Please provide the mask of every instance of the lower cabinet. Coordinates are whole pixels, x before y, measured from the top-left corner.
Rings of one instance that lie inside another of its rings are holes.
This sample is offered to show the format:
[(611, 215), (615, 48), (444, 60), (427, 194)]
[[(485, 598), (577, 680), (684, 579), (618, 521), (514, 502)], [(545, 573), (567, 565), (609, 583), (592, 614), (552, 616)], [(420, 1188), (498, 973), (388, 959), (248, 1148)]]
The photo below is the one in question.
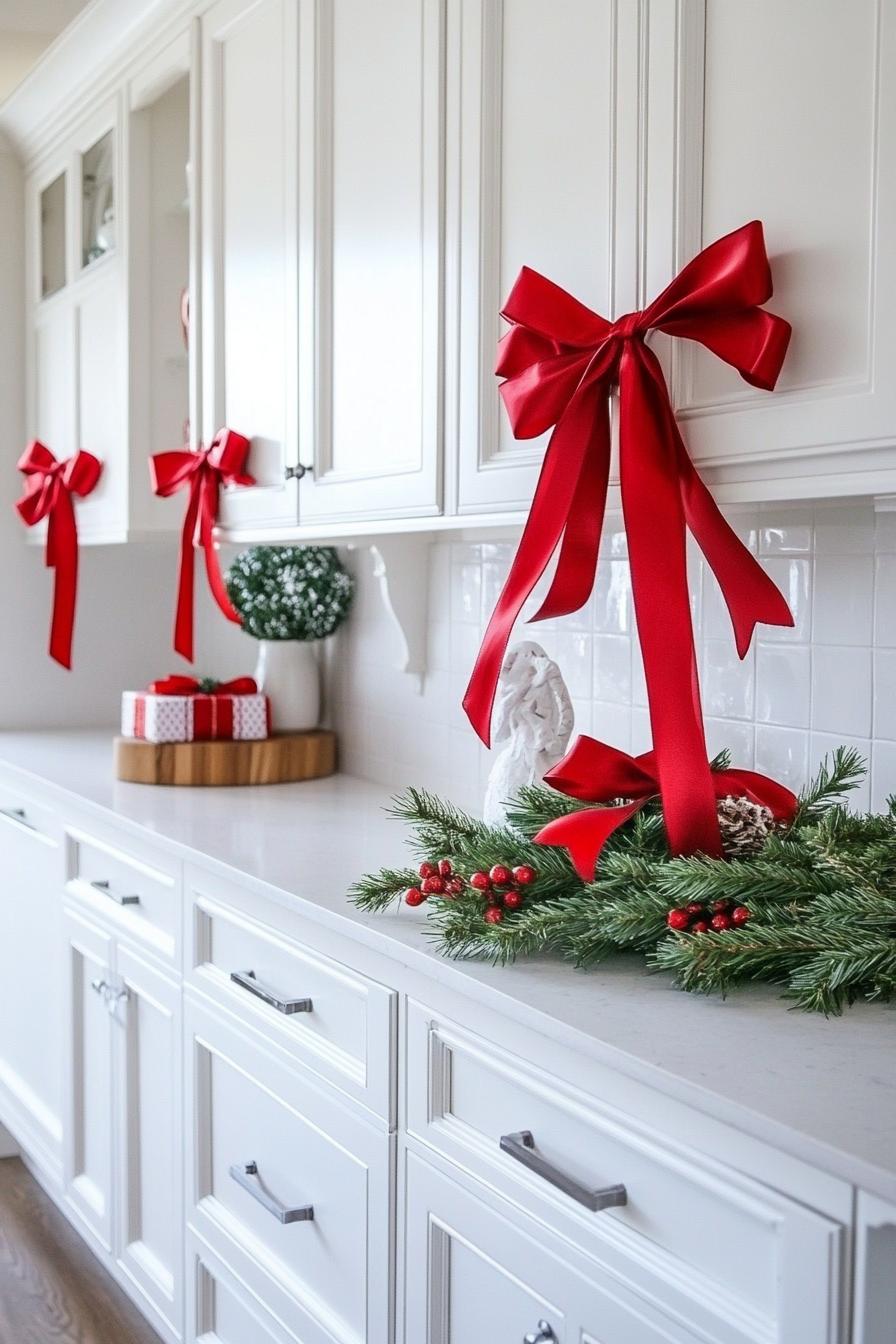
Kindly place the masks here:
[(75, 904), (66, 903), (68, 1059), (65, 1122), (64, 1195), (98, 1251), (111, 1256), (153, 1325), (169, 1339), (181, 1338), (182, 1300), (181, 988), (179, 982), (157, 968), (147, 956)]
[(301, 1071), (268, 1054), (223, 1018), (220, 1009), (186, 994), (188, 1115), (191, 1138), (187, 1178), (189, 1226), (229, 1264), (256, 1302), (263, 1302), (302, 1344), (330, 1344), (333, 1340), (391, 1344), (391, 1232), (394, 1137), (315, 1084)]
[(4, 879), (0, 891), (0, 946), (5, 950), (0, 977), (0, 1094), (3, 1121), (54, 1185), (59, 1180), (62, 1136), (62, 1101), (61, 1076), (63, 1055), (62, 970), (63, 945), (61, 911), (62, 872), (60, 832), (52, 813), (17, 792), (0, 787), (0, 854)]
[(652, 1309), (618, 1280), (602, 1275), (542, 1226), (523, 1217), (509, 1205), (501, 1212), (413, 1153), (408, 1153), (405, 1243), (405, 1292), (406, 1314), (404, 1344), (536, 1344), (689, 1344), (704, 1339)]

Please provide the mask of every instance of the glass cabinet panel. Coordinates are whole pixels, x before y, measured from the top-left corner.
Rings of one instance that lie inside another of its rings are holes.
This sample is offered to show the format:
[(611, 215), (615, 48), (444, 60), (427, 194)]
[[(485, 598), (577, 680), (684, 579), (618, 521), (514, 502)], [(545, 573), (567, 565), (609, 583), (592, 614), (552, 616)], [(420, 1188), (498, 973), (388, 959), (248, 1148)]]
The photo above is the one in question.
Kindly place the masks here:
[(65, 246), (66, 224), (66, 182), (64, 172), (43, 190), (40, 197), (41, 261), (40, 293), (42, 298), (57, 292), (64, 286), (66, 279)]
[(115, 248), (116, 230), (114, 184), (114, 134), (110, 130), (82, 155), (82, 266), (86, 266)]

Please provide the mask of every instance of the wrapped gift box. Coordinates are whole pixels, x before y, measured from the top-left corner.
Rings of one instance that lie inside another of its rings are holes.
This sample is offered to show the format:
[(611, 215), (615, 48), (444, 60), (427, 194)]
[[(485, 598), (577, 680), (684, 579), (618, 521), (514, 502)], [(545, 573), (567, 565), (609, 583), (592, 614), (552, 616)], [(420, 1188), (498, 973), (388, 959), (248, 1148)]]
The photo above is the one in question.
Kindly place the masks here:
[(242, 692), (222, 688), (210, 693), (197, 690), (184, 693), (160, 693), (152, 687), (148, 691), (124, 692), (122, 698), (122, 736), (158, 743), (186, 742), (220, 739), (245, 740), (262, 740), (270, 736), (271, 727), (269, 699), (256, 691)]

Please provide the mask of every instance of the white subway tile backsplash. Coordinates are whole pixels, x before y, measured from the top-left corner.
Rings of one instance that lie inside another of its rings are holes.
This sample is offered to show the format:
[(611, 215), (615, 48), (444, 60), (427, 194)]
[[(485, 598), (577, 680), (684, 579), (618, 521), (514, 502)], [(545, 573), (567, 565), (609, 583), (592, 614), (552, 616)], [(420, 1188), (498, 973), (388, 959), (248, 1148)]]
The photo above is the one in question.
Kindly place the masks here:
[[(816, 507), (776, 505), (732, 510), (729, 521), (787, 597), (796, 620), (793, 630), (761, 626), (745, 663), (737, 660), (728, 613), (711, 572), (692, 544), (688, 557), (695, 635), (710, 754), (728, 747), (735, 764), (767, 772), (798, 789), (824, 753), (840, 742), (855, 743), (874, 760), (872, 781), (856, 802), (877, 807), (896, 789), (896, 514), (875, 514), (870, 500)], [(414, 681), (394, 669), (399, 639), (383, 614), (378, 584), (359, 553), (351, 561), (360, 579), (355, 611), (330, 667), (330, 700), (341, 735), (344, 766), (399, 788), (415, 781), (449, 794), (462, 806), (477, 807), (492, 759), (471, 730), (459, 705), (487, 622), (516, 548), (506, 533), (478, 542), (433, 541), (429, 571), (428, 671), (419, 695)], [(635, 632), (627, 548), (617, 515), (607, 519), (595, 592), (582, 611), (570, 617), (516, 628), (514, 639), (535, 639), (559, 662), (574, 702), (577, 729), (635, 753), (651, 748), (651, 735), (642, 662)], [(530, 615), (548, 592), (550, 570), (526, 610)]]
[(823, 644), (870, 645), (872, 638), (873, 587), (874, 581), (873, 571), (874, 561), (871, 555), (819, 555), (815, 559), (813, 615), (813, 641)]
[(811, 725), (813, 729), (825, 732), (846, 734), (857, 737), (869, 737), (871, 732), (872, 680), (872, 658), (870, 649), (819, 645), (812, 649)]
[(811, 682), (809, 646), (759, 643), (756, 654), (756, 718), (757, 722), (807, 728), (810, 720), (810, 694)]

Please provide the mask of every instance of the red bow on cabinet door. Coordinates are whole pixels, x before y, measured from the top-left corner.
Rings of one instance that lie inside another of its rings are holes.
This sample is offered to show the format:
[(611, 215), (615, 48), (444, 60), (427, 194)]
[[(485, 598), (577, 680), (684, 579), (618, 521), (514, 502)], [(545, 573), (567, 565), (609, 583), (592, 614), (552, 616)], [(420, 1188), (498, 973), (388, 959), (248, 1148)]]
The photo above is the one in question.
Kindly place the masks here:
[(240, 625), (240, 617), (230, 603), (218, 560), (213, 534), (218, 512), (221, 485), (253, 486), (256, 480), (244, 470), (250, 446), (249, 438), (222, 427), (207, 448), (163, 452), (150, 457), (150, 469), (154, 493), (166, 498), (185, 486), (190, 493), (182, 531), (174, 638), (174, 649), (189, 661), (193, 661), (194, 641), (194, 548), (203, 549), (209, 586), (217, 605), (228, 620)]
[(504, 652), (517, 616), (559, 544), (559, 560), (550, 590), (534, 620), (577, 611), (588, 598), (594, 583), (610, 466), (610, 397), (617, 384), (620, 397), (619, 451), (622, 506), (629, 551), (637, 628), (644, 660), (658, 780), (669, 842), (673, 853), (722, 853), (713, 786), (705, 746), (686, 574), (686, 529), (690, 529), (720, 584), (733, 623), (738, 653), (745, 656), (756, 622), (793, 625), (785, 599), (725, 521), (690, 460), (676, 424), (661, 366), (644, 340), (652, 329), (699, 342), (737, 369), (748, 383), (770, 390), (777, 379), (790, 337), (790, 324), (758, 307), (773, 293), (761, 224), (756, 220), (704, 249), (647, 308), (610, 323), (537, 272), (523, 269), (501, 314), (513, 325), (500, 343), (497, 374), (505, 379), (500, 389), (516, 438), (536, 437), (554, 426), (521, 542), (487, 629), (463, 703), (477, 735), (488, 745), (493, 701)]
[(45, 553), (46, 566), (54, 569), (54, 592), (49, 647), (50, 656), (69, 670), (72, 664), (72, 648), (77, 592), (78, 558), (78, 537), (73, 495), (86, 497), (94, 490), (102, 471), (102, 463), (89, 452), (81, 450), (68, 459), (59, 462), (46, 446), (36, 440), (30, 444), (16, 465), (25, 476), (25, 493), (15, 506), (28, 527), (48, 519)]
[[(582, 735), (568, 753), (545, 777), (545, 781), (560, 792), (585, 802), (607, 805), (623, 798), (632, 800), (615, 806), (592, 807), (569, 813), (547, 824), (534, 837), (536, 843), (566, 848), (579, 875), (586, 881), (592, 880), (601, 851), (611, 835), (660, 792), (656, 753), (650, 752), (636, 757)], [(767, 776), (746, 769), (709, 770), (714, 799), (730, 796), (746, 798), (769, 809), (776, 821), (790, 823), (796, 814), (798, 800), (792, 792)]]

